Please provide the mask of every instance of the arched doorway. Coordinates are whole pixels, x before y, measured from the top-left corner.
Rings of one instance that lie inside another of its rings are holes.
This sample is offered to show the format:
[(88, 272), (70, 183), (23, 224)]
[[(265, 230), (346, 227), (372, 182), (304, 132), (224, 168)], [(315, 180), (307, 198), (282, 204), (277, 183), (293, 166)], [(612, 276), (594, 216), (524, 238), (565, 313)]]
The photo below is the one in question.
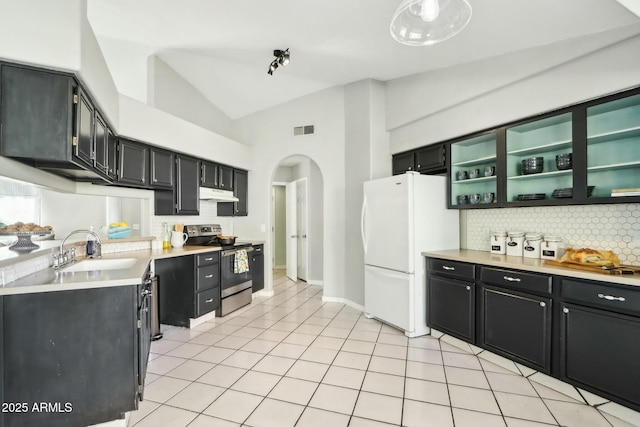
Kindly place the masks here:
[(291, 280), (303, 280), (312, 285), (322, 285), (324, 276), (324, 260), (323, 181), (322, 173), (316, 162), (307, 156), (295, 155), (282, 159), (274, 168), (271, 178), (271, 242), (272, 264), (274, 269), (286, 269), (287, 274)]

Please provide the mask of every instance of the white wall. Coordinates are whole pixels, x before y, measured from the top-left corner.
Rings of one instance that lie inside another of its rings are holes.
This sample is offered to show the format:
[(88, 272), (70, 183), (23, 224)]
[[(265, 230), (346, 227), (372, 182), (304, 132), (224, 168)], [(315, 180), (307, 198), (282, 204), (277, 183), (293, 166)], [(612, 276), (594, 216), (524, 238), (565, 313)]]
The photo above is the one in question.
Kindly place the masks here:
[[(345, 221), (344, 204), (345, 200), (344, 115), (344, 96), (342, 87), (334, 87), (237, 120), (234, 124), (239, 140), (250, 141), (254, 167), (249, 176), (249, 217), (234, 219), (236, 234), (267, 241), (267, 247), (271, 247), (271, 237), (266, 225), (271, 223), (270, 187), (278, 162), (292, 155), (306, 155), (317, 164), (322, 176), (324, 205), (321, 210), (324, 221), (323, 239), (324, 243), (324, 295), (339, 298), (344, 297), (344, 278), (346, 261), (345, 244)], [(302, 124), (315, 124), (316, 134), (293, 137), (293, 128)], [(271, 270), (271, 257), (266, 257), (266, 272)], [(267, 276), (267, 289), (272, 289), (271, 277)], [(265, 232), (261, 232), (261, 225), (265, 225)]]
[(8, 0), (0, 0), (0, 58), (27, 63), (34, 63), (57, 69), (76, 70), (80, 69), (81, 29), (81, 5), (85, 0), (67, 0), (63, 1), (37, 0), (22, 1)]
[(210, 102), (207, 98), (163, 60), (154, 55), (149, 58), (149, 66), (148, 71), (150, 84), (147, 103), (151, 106), (188, 121), (211, 131), (224, 135), (231, 135), (231, 119), (222, 111)]
[(395, 153), (474, 132), (620, 90), (640, 84), (640, 24), (624, 28), (493, 58), (395, 80), (387, 82), (387, 127), (391, 132), (391, 152)]

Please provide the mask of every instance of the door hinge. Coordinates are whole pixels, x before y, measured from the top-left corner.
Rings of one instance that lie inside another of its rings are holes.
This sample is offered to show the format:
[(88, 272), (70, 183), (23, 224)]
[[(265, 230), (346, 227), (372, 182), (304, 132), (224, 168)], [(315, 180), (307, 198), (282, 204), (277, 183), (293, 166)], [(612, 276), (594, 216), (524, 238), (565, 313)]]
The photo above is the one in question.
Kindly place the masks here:
[(78, 143), (77, 136), (73, 136), (72, 139), (72, 146), (75, 146), (73, 147), (77, 146), (77, 141)]
[(74, 104), (78, 104), (78, 96), (79, 95), (75, 94), (73, 96), (73, 102)]
[(142, 320), (138, 319), (137, 322), (137, 328), (140, 329), (142, 328)]

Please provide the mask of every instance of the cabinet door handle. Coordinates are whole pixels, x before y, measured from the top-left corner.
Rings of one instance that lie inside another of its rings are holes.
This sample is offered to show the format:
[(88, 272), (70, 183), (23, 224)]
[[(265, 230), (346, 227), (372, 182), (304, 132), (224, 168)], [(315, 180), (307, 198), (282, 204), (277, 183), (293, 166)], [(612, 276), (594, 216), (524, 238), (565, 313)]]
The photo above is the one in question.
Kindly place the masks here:
[(510, 282), (520, 282), (521, 280), (520, 278), (507, 276), (503, 276), (503, 279)]
[(569, 313), (569, 309), (567, 308), (563, 308), (563, 313)]
[(471, 287), (470, 286), (466, 286), (466, 290), (469, 291), (471, 290)]
[(605, 299), (609, 301), (617, 301), (624, 302), (626, 299), (623, 297), (616, 297), (611, 295), (597, 294), (598, 298)]
[(448, 266), (444, 265), (446, 266), (442, 266), (443, 269), (449, 271), (454, 271), (455, 269), (455, 267)]
[(546, 303), (544, 302), (540, 302), (540, 306), (542, 307), (546, 307)]
[(212, 278), (213, 276), (213, 274), (209, 274), (211, 275), (206, 275), (205, 278)]
[(209, 303), (213, 302), (214, 299), (212, 298), (205, 300), (205, 303)]

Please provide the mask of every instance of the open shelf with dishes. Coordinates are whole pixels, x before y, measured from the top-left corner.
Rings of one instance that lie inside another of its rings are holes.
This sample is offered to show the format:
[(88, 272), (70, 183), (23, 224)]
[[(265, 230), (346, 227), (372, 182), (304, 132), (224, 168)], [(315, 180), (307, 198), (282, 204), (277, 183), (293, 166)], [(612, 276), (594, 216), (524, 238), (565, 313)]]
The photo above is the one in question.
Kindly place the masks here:
[(592, 106), (587, 109), (587, 184), (595, 187), (593, 197), (619, 197), (640, 196), (640, 94)]
[(506, 203), (516, 201), (541, 200), (552, 197), (556, 189), (572, 187), (573, 183), (572, 157), (573, 145), (572, 125), (573, 119), (571, 111), (561, 114), (555, 115), (517, 125), (506, 129)]
[(496, 133), (489, 133), (451, 143), (450, 149), (451, 169), (450, 167), (451, 178), (450, 205), (455, 206), (465, 205), (467, 207), (485, 205), (494, 205), (498, 202), (496, 196), (497, 190), (496, 167), (497, 158), (496, 151)]
[[(449, 141), (449, 186), (448, 207), (461, 209), (473, 208), (614, 203), (640, 203), (640, 87), (594, 99)], [(484, 168), (493, 173), (484, 176)], [(489, 195), (485, 204), (485, 193)]]

